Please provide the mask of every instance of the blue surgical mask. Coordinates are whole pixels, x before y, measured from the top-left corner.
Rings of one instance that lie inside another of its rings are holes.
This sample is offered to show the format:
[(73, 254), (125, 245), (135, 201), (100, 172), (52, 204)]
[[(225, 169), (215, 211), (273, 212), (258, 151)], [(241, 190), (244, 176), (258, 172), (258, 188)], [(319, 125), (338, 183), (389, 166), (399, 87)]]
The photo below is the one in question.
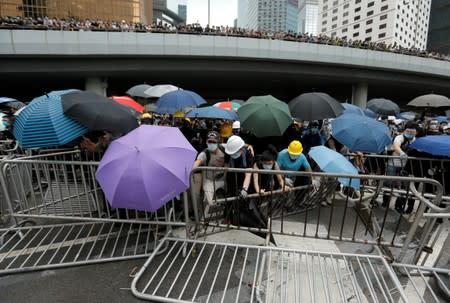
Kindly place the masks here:
[(414, 134), (404, 134), (404, 137), (409, 140), (413, 139), (415, 136)]
[(7, 121), (2, 121), (3, 126), (6, 128), (10, 127), (9, 126), (9, 122)]
[(236, 159), (240, 157), (241, 155), (241, 151), (239, 151), (231, 155), (232, 160), (233, 159)]
[(207, 149), (212, 152), (216, 150), (218, 146), (217, 143), (208, 143), (207, 145)]
[(293, 155), (289, 154), (289, 157), (291, 161), (294, 161), (298, 159), (299, 157), (299, 155)]
[(264, 170), (271, 170), (273, 166), (273, 164), (264, 164), (262, 165)]

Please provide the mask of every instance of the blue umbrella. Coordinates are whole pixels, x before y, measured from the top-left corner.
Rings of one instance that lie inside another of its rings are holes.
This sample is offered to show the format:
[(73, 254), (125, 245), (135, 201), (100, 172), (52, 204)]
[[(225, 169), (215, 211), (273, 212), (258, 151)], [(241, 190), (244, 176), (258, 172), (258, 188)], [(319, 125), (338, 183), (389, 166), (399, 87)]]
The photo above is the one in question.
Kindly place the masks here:
[(89, 129), (72, 119), (64, 115), (61, 102), (61, 95), (78, 90), (67, 90), (65, 91), (56, 91), (40, 97), (35, 98), (31, 102), (17, 117), (14, 124), (13, 131), (14, 136), (19, 142), (21, 146), (25, 148), (52, 147), (63, 145), (70, 142), (86, 133)]
[(344, 110), (343, 114), (349, 113), (358, 115), (363, 116), (365, 116), (364, 111), (359, 107), (355, 105), (347, 103), (341, 103), (341, 104), (344, 108)]
[(374, 112), (370, 109), (366, 108), (367, 109), (363, 109), (365, 110), (363, 111), (365, 115), (366, 116), (370, 118), (375, 118), (373, 119), (377, 118), (378, 114)]
[(450, 157), (450, 136), (444, 135), (432, 135), (418, 138), (410, 145), (410, 147), (436, 156), (443, 156)]
[(386, 146), (391, 144), (392, 140), (389, 134), (389, 129), (384, 123), (365, 117), (353, 114), (344, 114), (333, 120), (332, 122), (333, 137), (353, 151), (357, 151), (375, 153), (380, 153), (384, 150)]
[(193, 109), (186, 114), (187, 119), (188, 118), (211, 118), (215, 119), (234, 120), (239, 120), (238, 116), (235, 112), (220, 108), (213, 106), (207, 106), (209, 107), (197, 108)]
[(437, 116), (433, 118), (433, 119), (438, 121), (438, 123), (446, 122), (448, 121), (448, 117), (446, 116)]
[(195, 107), (202, 104), (205, 104), (206, 102), (201, 96), (194, 92), (187, 90), (182, 90), (181, 89), (174, 91), (170, 92), (163, 95), (159, 98), (156, 104), (158, 108), (157, 107), (157, 112), (161, 113), (165, 113), (172, 114), (178, 111), (181, 111), (189, 107)]
[(416, 113), (411, 111), (407, 112), (403, 112), (397, 115), (397, 117), (402, 119), (409, 120), (414, 120), (416, 116)]
[[(316, 146), (312, 147), (308, 154), (315, 161), (322, 171), (331, 173), (344, 174), (349, 174), (353, 175), (358, 176), (358, 172), (356, 168), (341, 154), (330, 149), (324, 146)], [(358, 190), (360, 187), (360, 180), (357, 178), (351, 180), (351, 185), (349, 178), (345, 178), (341, 177), (343, 178), (338, 178), (338, 181), (345, 186), (351, 186)]]

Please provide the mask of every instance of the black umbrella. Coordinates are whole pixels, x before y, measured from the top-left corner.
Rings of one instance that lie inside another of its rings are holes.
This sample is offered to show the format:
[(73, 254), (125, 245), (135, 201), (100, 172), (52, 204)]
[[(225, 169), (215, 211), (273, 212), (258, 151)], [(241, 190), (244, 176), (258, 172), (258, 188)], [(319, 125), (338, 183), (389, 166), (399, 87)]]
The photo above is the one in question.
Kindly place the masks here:
[(367, 108), (378, 114), (383, 115), (396, 115), (400, 113), (400, 109), (398, 105), (392, 101), (387, 99), (379, 98), (375, 98), (377, 99), (371, 99), (367, 104), (366, 108)]
[(407, 104), (408, 106), (423, 107), (429, 108), (430, 107), (436, 108), (441, 107), (450, 107), (450, 99), (446, 97), (441, 95), (431, 94), (421, 96), (417, 97), (411, 101)]
[(334, 118), (341, 114), (344, 110), (344, 107), (336, 100), (332, 97), (325, 93), (315, 92), (311, 93), (305, 93), (300, 95), (289, 102), (289, 108), (293, 117), (308, 121), (320, 120), (328, 118)]
[(126, 133), (138, 127), (138, 122), (136, 118), (135, 111), (128, 107), (120, 104), (112, 100), (88, 91), (82, 91), (65, 94), (61, 98), (64, 114), (79, 122), (91, 130), (96, 130), (113, 132)]

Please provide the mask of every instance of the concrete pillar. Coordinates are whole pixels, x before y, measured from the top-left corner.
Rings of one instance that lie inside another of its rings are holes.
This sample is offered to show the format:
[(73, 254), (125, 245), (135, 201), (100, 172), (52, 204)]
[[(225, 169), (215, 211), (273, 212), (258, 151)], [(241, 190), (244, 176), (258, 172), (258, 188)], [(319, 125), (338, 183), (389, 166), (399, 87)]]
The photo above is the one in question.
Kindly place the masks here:
[(85, 88), (87, 91), (91, 91), (102, 96), (106, 96), (106, 90), (108, 86), (107, 80), (106, 78), (94, 77), (90, 77), (85, 79)]
[(353, 85), (352, 90), (352, 104), (353, 104), (360, 107), (360, 108), (365, 109), (366, 107), (367, 100), (368, 94), (368, 84), (366, 83), (358, 83)]

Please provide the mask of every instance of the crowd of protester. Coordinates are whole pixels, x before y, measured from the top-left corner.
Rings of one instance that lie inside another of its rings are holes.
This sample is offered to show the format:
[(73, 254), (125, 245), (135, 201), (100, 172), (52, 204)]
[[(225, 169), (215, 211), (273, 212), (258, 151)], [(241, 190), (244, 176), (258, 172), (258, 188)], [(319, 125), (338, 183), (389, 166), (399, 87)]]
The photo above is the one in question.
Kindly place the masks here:
[(314, 35), (306, 33), (280, 32), (273, 33), (273, 32), (253, 30), (224, 26), (210, 26), (202, 27), (198, 24), (181, 25), (175, 26), (159, 23), (146, 24), (134, 22), (128, 22), (124, 20), (119, 21), (85, 20), (78, 20), (74, 18), (62, 19), (44, 17), (46, 18), (16, 17), (4, 16), (0, 18), (0, 29), (23, 29), (46, 30), (85, 31), (142, 32), (196, 34), (227, 36), (244, 37), (266, 39), (271, 39), (309, 43), (332, 45), (344, 47), (375, 50), (436, 59), (439, 60), (450, 61), (449, 56), (416, 48), (406, 48), (395, 44), (387, 44), (383, 42), (374, 42), (348, 39), (323, 35)]

